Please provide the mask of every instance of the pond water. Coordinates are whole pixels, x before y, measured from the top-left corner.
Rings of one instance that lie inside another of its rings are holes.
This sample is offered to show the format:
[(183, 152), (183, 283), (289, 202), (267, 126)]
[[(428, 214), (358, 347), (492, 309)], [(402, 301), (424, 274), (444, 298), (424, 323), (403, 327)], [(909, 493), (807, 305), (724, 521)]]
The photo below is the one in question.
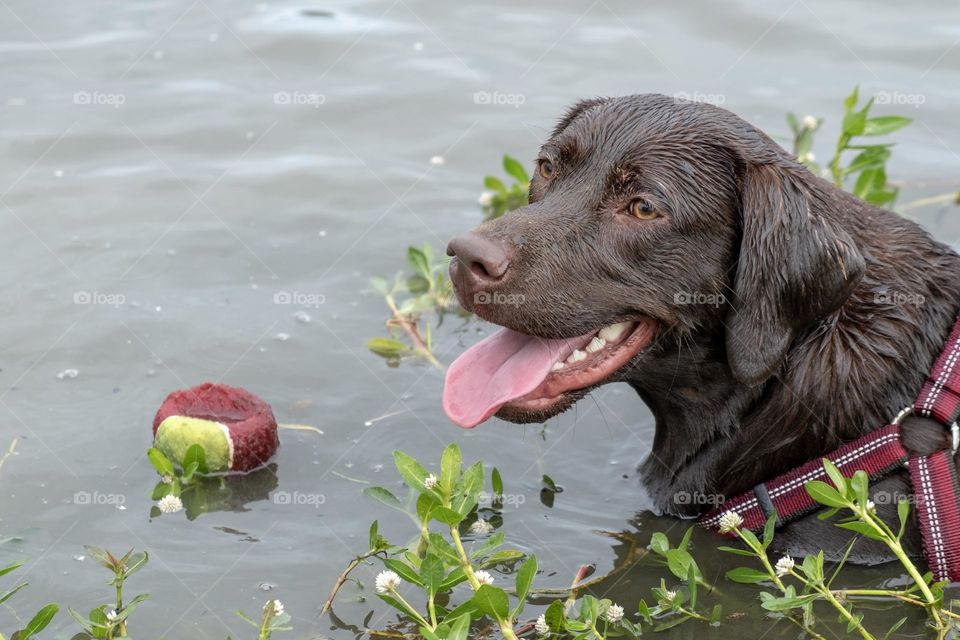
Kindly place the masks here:
[[(10, 0), (0, 4), (0, 113), (0, 241), (3, 324), (0, 330), (0, 448), (19, 438), (0, 472), (0, 563), (25, 558), (28, 587), (0, 610), (0, 630), (52, 600), (85, 611), (108, 600), (110, 589), (82, 545), (149, 550), (150, 565), (130, 580), (130, 593), (150, 592), (132, 627), (139, 638), (250, 638), (235, 609), (256, 613), (267, 597), (282, 599), (299, 638), (346, 638), (396, 621), (383, 603), (348, 583), (330, 620), (317, 614), (340, 569), (365, 546), (371, 520), (395, 542), (413, 534), (406, 517), (361, 495), (368, 482), (401, 492), (390, 453), (399, 447), (433, 463), (448, 441), (501, 470), (513, 503), (504, 508), (502, 528), (511, 546), (539, 555), (541, 587), (565, 588), (582, 563), (604, 575), (625, 559), (631, 538), (645, 546), (656, 529), (678, 540), (687, 523), (652, 515), (635, 469), (650, 448), (652, 415), (627, 386), (607, 386), (542, 429), (493, 421), (469, 432), (449, 424), (440, 408), (441, 372), (413, 361), (393, 369), (365, 349), (366, 339), (384, 333), (385, 305), (367, 280), (401, 270), (408, 244), (437, 246), (481, 220), (476, 197), (505, 152), (529, 162), (560, 112), (576, 98), (653, 91), (716, 101), (785, 141), (787, 110), (827, 117), (815, 149), (822, 159), (831, 154), (842, 98), (859, 82), (864, 93), (889, 96), (876, 112), (909, 114), (916, 122), (899, 133), (890, 176), (904, 185), (900, 203), (956, 189), (960, 144), (956, 107), (960, 94), (960, 7), (953, 3), (743, 2), (447, 3), (403, 0), (377, 2), (103, 1), (64, 5)], [(273, 466), (231, 486), (231, 495), (197, 516), (149, 517), (155, 476), (145, 457), (153, 414), (168, 392), (210, 380), (242, 386), (270, 401), (280, 422), (313, 425), (325, 432), (285, 431)], [(795, 628), (761, 617), (754, 592), (722, 581), (731, 560), (715, 552), (716, 539), (698, 531), (692, 544), (730, 613), (745, 612), (716, 629), (691, 624), (672, 630), (665, 637), (796, 637)], [(596, 589), (629, 608), (667, 573), (653, 562), (640, 561)], [(490, 330), (481, 323), (448, 318), (436, 336), (438, 357), (445, 363)], [(960, 234), (956, 208), (940, 205), (910, 211), (940, 239), (954, 244)], [(900, 578), (888, 567), (846, 573), (849, 585), (875, 585)], [(45, 635), (67, 638), (80, 630), (64, 611)], [(539, 495), (543, 473), (565, 488), (550, 504)], [(877, 605), (876, 623), (898, 619), (901, 611)], [(364, 566), (356, 574), (369, 588), (375, 569)]]

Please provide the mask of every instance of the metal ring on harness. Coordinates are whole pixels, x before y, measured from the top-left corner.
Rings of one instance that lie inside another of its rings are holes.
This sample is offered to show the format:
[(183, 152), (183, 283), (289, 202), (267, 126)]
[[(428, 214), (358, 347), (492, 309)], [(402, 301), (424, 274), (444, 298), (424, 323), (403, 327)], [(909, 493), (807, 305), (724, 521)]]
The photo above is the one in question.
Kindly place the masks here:
[[(951, 438), (951, 445), (952, 454), (955, 455), (960, 447), (960, 426), (956, 421), (950, 426)], [(890, 423), (899, 427), (905, 419), (910, 416), (916, 414), (913, 405), (908, 405), (901, 410)]]

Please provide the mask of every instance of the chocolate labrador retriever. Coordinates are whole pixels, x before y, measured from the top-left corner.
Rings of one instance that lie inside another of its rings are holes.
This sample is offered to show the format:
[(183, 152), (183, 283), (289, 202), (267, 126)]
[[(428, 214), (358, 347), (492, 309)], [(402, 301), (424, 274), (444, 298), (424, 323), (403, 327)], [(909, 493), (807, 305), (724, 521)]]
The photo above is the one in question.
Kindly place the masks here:
[[(710, 500), (677, 500), (677, 495), (731, 497), (883, 425), (915, 398), (960, 309), (960, 256), (912, 222), (861, 201), (811, 173), (763, 133), (727, 110), (655, 94), (581, 101), (566, 113), (540, 151), (527, 205), (449, 242), (450, 273), (463, 308), (505, 328), (465, 352), (449, 369), (442, 402), (450, 419), (467, 428), (494, 416), (517, 423), (541, 422), (568, 408), (598, 385), (619, 381), (630, 384), (656, 416), (653, 450), (640, 471), (656, 507), (669, 514), (689, 518), (711, 507)], [(799, 554), (813, 546), (840, 553), (849, 533), (809, 516), (784, 528), (778, 546)], [(926, 454), (944, 446), (950, 433), (932, 420), (908, 417), (903, 442), (908, 451)], [(909, 476), (900, 472), (872, 487), (885, 495), (910, 495)], [(886, 559), (883, 548), (860, 545), (861, 561)], [(881, 516), (896, 523), (895, 500), (877, 500)], [(920, 552), (915, 529), (909, 544)]]

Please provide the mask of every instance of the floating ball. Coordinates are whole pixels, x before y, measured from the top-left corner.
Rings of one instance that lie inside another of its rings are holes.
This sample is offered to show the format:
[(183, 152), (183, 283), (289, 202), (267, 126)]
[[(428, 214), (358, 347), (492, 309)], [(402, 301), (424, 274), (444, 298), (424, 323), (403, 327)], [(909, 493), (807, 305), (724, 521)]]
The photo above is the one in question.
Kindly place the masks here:
[(200, 445), (204, 450), (208, 467), (211, 472), (248, 471), (263, 465), (274, 455), (279, 445), (276, 420), (270, 407), (265, 401), (243, 389), (215, 383), (205, 383), (192, 388), (171, 393), (162, 404), (155, 417), (153, 426), (154, 446), (175, 462), (180, 463), (190, 445)]

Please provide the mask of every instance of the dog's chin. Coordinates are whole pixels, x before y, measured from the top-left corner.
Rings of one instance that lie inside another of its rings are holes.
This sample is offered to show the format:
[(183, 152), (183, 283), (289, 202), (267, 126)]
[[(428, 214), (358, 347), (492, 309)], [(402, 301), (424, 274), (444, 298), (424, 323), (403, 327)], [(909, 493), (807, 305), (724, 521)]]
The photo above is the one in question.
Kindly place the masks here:
[(559, 370), (551, 372), (537, 388), (523, 396), (507, 402), (494, 415), (504, 420), (520, 424), (540, 423), (567, 410), (594, 389), (607, 383), (622, 380), (628, 371), (637, 365), (644, 357), (655, 336), (659, 324), (648, 316), (633, 318), (631, 330), (618, 342), (593, 351), (586, 350), (583, 359), (573, 362), (567, 361)]

